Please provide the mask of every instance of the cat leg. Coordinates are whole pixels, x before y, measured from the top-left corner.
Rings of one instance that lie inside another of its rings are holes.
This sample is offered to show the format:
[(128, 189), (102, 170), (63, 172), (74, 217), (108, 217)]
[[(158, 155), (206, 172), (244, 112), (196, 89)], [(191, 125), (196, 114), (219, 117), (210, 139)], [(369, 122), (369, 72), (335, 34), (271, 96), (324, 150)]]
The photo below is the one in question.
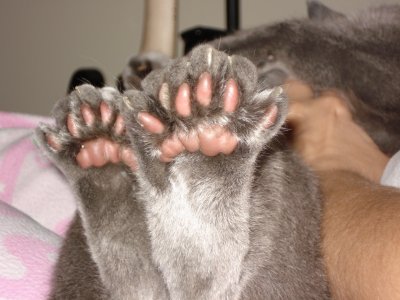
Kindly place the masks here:
[(214, 49), (205, 46), (195, 49), (188, 57), (176, 60), (167, 67), (151, 74), (142, 83), (143, 91), (126, 91), (122, 104), (122, 111), (138, 164), (138, 184), (141, 190), (140, 201), (144, 204), (148, 223), (154, 261), (162, 273), (172, 299), (236, 299), (240, 296), (242, 266), (249, 248), (249, 201), (257, 156), (271, 138), (278, 133), (286, 112), (286, 102), (281, 89), (267, 90), (257, 83), (256, 69), (247, 59), (237, 56), (230, 57)]
[[(54, 110), (56, 126), (43, 126), (37, 130), (36, 139), (40, 146), (53, 162), (63, 171), (73, 187), (77, 196), (79, 225), (73, 228), (84, 228), (84, 238), (75, 231), (67, 236), (66, 242), (62, 254), (70, 257), (62, 257), (63, 266), (68, 269), (77, 269), (85, 268), (85, 264), (72, 256), (83, 251), (89, 252), (92, 259), (97, 267), (102, 283), (113, 299), (163, 299), (168, 298), (161, 278), (151, 262), (149, 241), (142, 206), (136, 200), (136, 183), (135, 172), (137, 168), (136, 161), (125, 134), (125, 126), (119, 111), (118, 104), (121, 100), (121, 95), (115, 90), (111, 88), (96, 89), (88, 84), (79, 87), (66, 98), (58, 102)], [(68, 294), (61, 289), (72, 289), (61, 282), (53, 294)], [(58, 266), (56, 277), (61, 279), (68, 271)], [(78, 288), (83, 288), (92, 282), (85, 282), (84, 273), (81, 282), (77, 283)], [(78, 250), (83, 247), (82, 240), (87, 243), (88, 250)], [(95, 295), (94, 299), (100, 299), (100, 295)], [(72, 276), (80, 276), (77, 272)], [(78, 291), (75, 296), (79, 298)], [(74, 277), (73, 282), (78, 281)]]

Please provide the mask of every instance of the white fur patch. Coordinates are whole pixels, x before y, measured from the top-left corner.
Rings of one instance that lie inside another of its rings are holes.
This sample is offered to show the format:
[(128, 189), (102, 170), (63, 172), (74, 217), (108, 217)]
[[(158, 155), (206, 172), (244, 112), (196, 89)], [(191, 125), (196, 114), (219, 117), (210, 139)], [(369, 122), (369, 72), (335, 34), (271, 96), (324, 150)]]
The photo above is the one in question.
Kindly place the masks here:
[(105, 87), (100, 90), (102, 98), (106, 101), (113, 101), (115, 97), (115, 94), (119, 92), (114, 88), (112, 87)]
[[(241, 265), (248, 248), (248, 234), (247, 227), (248, 211), (247, 207), (243, 207), (243, 215), (232, 217), (229, 212), (224, 216), (228, 219), (218, 217), (214, 220), (209, 216), (217, 212), (211, 207), (201, 205), (210, 201), (219, 191), (213, 191), (214, 184), (207, 182), (203, 185), (199, 185), (194, 192), (189, 186), (185, 174), (182, 174), (181, 166), (174, 171), (172, 167), (171, 174), (170, 189), (162, 194), (155, 193), (151, 187), (146, 196), (152, 202), (147, 205), (148, 224), (152, 242), (153, 258), (163, 274), (172, 298), (180, 299), (181, 284), (183, 280), (196, 280), (196, 278), (213, 278), (213, 284), (208, 291), (208, 295), (205, 299), (214, 299), (217, 292), (222, 292), (238, 288), (241, 271)], [(244, 230), (240, 233), (230, 231), (226, 225), (231, 222), (242, 225)], [(238, 195), (238, 197), (245, 197), (245, 195)]]

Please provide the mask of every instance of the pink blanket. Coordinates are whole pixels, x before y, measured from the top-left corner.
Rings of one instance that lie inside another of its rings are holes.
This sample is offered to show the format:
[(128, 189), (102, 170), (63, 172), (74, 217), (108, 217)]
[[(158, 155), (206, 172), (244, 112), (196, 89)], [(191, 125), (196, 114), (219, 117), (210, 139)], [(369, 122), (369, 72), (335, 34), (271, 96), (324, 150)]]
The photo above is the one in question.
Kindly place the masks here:
[(48, 118), (0, 112), (0, 299), (14, 300), (45, 299), (49, 288), (49, 282), (52, 270), (62, 238), (75, 211), (75, 204), (72, 193), (62, 174), (40, 153), (33, 143), (33, 130), (39, 122), (53, 122)]

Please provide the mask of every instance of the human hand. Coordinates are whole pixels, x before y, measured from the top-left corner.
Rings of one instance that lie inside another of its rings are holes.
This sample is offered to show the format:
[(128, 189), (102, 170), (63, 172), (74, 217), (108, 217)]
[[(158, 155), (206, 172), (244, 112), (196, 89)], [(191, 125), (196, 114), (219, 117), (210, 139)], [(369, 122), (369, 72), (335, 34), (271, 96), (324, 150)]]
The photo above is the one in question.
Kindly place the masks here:
[(368, 179), (379, 183), (384, 169), (389, 159), (378, 147), (361, 127), (353, 121), (351, 113), (343, 100), (343, 96), (334, 91), (327, 91), (315, 98), (309, 86), (297, 81), (291, 81), (286, 84), (285, 89), (290, 101), (288, 124), (293, 130), (293, 147), (303, 158), (308, 165), (316, 171), (345, 170), (354, 172)]

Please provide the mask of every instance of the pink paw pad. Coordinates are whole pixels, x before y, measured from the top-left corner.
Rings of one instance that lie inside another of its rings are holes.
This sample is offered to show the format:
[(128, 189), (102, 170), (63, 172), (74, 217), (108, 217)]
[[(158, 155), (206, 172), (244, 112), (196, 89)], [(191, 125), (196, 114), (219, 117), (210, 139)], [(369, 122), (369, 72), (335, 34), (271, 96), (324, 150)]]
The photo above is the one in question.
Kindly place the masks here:
[[(163, 141), (159, 147), (160, 153), (160, 160), (163, 162), (170, 162), (177, 156), (184, 151), (193, 152), (199, 151), (207, 156), (215, 156), (221, 153), (228, 155), (232, 153), (237, 147), (238, 141), (237, 137), (225, 127), (221, 125), (209, 125), (204, 123), (188, 133), (177, 132)], [(212, 100), (212, 78), (210, 74), (205, 71), (199, 78), (193, 94), (195, 99), (192, 99), (192, 94), (188, 84), (184, 83), (179, 86), (174, 103), (177, 115), (184, 118), (192, 116), (192, 101), (196, 101), (201, 107), (209, 107)], [(239, 104), (239, 93), (238, 86), (235, 80), (231, 79), (227, 81), (223, 95), (222, 103), (223, 111), (228, 114), (235, 112)], [(165, 126), (158, 118), (146, 112), (141, 112), (138, 116), (138, 121), (147, 132), (154, 134), (160, 134), (164, 132)], [(170, 106), (165, 100), (169, 100), (167, 95), (168, 89), (165, 83), (161, 87), (159, 97), (161, 104), (166, 108)]]
[[(115, 142), (110, 139), (101, 137), (91, 139), (82, 141), (80, 149), (76, 156), (76, 163), (82, 168), (86, 169), (92, 167), (101, 167), (109, 163), (116, 163), (123, 162), (133, 170), (137, 170), (137, 162), (132, 150)], [(113, 125), (112, 123), (113, 112), (109, 105), (104, 100), (99, 104), (100, 120), (103, 125), (112, 126), (112, 131), (117, 136), (122, 136), (125, 132), (125, 125), (122, 116), (117, 115)], [(83, 122), (86, 127), (94, 127), (96, 120), (96, 115), (92, 108), (87, 104), (81, 104), (80, 111)], [(67, 128), (70, 135), (75, 138), (80, 138), (81, 134), (79, 129), (81, 125), (75, 120), (74, 116), (71, 112), (67, 117)], [(48, 145), (57, 152), (62, 150), (62, 144), (58, 139), (55, 134), (49, 133), (46, 137)]]

